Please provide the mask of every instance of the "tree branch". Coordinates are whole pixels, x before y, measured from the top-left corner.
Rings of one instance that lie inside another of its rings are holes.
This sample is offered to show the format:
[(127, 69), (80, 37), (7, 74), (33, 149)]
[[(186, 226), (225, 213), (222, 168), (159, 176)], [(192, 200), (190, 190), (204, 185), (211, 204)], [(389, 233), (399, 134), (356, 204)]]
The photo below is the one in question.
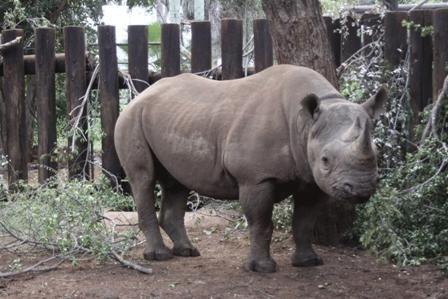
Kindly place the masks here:
[(17, 36), (14, 40), (4, 43), (5, 44), (0, 44), (0, 53), (9, 49), (17, 45), (21, 42), (22, 38), (20, 35), (18, 38)]
[(110, 253), (111, 257), (115, 259), (123, 265), (130, 268), (146, 274), (152, 274), (153, 272), (152, 268), (142, 267), (144, 266), (139, 265), (127, 260), (123, 259), (116, 251), (112, 250)]
[(43, 272), (50, 271), (55, 269), (65, 261), (67, 259), (63, 258), (58, 262), (54, 265), (48, 267), (38, 268), (41, 265), (56, 259), (61, 258), (60, 256), (53, 256), (49, 258), (48, 258), (37, 263), (24, 269), (24, 270), (13, 272), (0, 272), (0, 278), (6, 278), (30, 272)]
[(437, 130), (437, 119), (438, 115), (442, 109), (443, 108), (444, 100), (448, 99), (448, 75), (444, 78), (444, 83), (442, 88), (432, 109), (430, 117), (421, 138), (420, 143), (423, 143), (430, 134), (431, 133), (433, 134), (435, 138), (440, 139)]

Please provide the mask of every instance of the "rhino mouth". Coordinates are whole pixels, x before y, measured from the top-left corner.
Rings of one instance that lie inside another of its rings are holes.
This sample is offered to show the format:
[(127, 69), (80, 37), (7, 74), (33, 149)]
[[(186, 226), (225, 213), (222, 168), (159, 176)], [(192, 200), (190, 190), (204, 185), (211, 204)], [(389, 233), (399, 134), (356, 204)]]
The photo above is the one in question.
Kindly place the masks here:
[(346, 183), (339, 186), (333, 186), (332, 190), (333, 196), (337, 199), (343, 200), (347, 200), (354, 203), (364, 203), (368, 201), (370, 197), (375, 193), (376, 185), (369, 184), (354, 186), (350, 184)]

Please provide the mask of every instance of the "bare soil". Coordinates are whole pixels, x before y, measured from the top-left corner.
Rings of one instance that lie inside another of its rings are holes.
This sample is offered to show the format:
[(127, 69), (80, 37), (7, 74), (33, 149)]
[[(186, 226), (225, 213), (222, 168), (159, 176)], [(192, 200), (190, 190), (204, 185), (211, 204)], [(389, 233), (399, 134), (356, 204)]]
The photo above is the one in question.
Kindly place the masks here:
[[(229, 223), (221, 218), (212, 216), (186, 220), (190, 236), (201, 252), (201, 256), (194, 258), (176, 257), (170, 261), (158, 262), (148, 262), (142, 259), (143, 247), (135, 248), (127, 258), (153, 269), (153, 275), (142, 274), (111, 262), (103, 264), (91, 261), (81, 261), (78, 267), (74, 268), (67, 262), (58, 269), (50, 272), (35, 274), (25, 274), (9, 279), (0, 280), (0, 297), (5, 298), (448, 298), (448, 279), (434, 267), (429, 265), (412, 268), (399, 268), (390, 264), (378, 262), (374, 257), (365, 252), (352, 248), (340, 248), (316, 246), (317, 252), (324, 258), (324, 266), (305, 268), (293, 268), (290, 263), (290, 257), (293, 251), (293, 243), (289, 234), (275, 232), (272, 248), (273, 257), (278, 262), (278, 272), (271, 274), (250, 273), (241, 268), (249, 248), (248, 230), (236, 230), (229, 234)], [(45, 257), (43, 252), (31, 252), (21, 257), (24, 264), (29, 264)], [(1, 252), (0, 261), (0, 270), (5, 271), (14, 258), (10, 253)]]

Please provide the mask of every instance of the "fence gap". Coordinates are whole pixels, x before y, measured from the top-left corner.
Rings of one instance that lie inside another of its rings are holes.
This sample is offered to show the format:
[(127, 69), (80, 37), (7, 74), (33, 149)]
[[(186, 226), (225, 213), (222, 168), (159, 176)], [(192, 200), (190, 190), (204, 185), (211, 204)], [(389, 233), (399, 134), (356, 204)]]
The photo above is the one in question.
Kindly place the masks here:
[[(28, 173), (27, 164), (28, 156), (26, 114), (24, 77), (23, 46), (22, 40), (20, 43), (9, 49), (3, 52), (3, 88), (6, 113), (6, 152), (9, 160), (8, 169), (8, 185), (14, 189), (14, 185), (20, 180), (28, 181)], [(2, 31), (1, 43), (5, 43), (13, 40), (19, 36), (23, 36), (23, 31), (14, 29)]]
[(222, 79), (226, 80), (239, 78), (243, 76), (242, 63), (242, 58), (243, 54), (242, 50), (243, 36), (243, 25), (241, 20), (235, 19), (223, 19), (221, 22), (221, 44), (222, 66)]
[(191, 45), (191, 72), (196, 73), (204, 71), (211, 69), (212, 60), (211, 53), (211, 27), (210, 22), (206, 21), (195, 21), (191, 23), (192, 36)]
[[(84, 28), (77, 26), (66, 26), (64, 30), (65, 63), (66, 77), (67, 110), (69, 114), (69, 123), (71, 127), (75, 124), (75, 120), (80, 110), (80, 106), (83, 100), (83, 97), (86, 91), (86, 65), (85, 52), (86, 52)], [(72, 155), (69, 159), (69, 178), (90, 178), (90, 165), (87, 161), (88, 157), (88, 140), (87, 130), (88, 126), (87, 113), (87, 106), (85, 106), (82, 113), (78, 127), (76, 129), (74, 152), (69, 153)], [(73, 136), (69, 136), (69, 147), (71, 147)]]
[(149, 75), (148, 68), (148, 27), (145, 25), (129, 25), (128, 28), (128, 70), (131, 77), (134, 81), (133, 82), (135, 87), (138, 92), (141, 92), (148, 87), (148, 79)]
[(103, 134), (102, 141), (102, 163), (103, 173), (110, 181), (113, 187), (117, 187), (122, 177), (122, 171), (116, 151), (114, 141), (114, 134), (115, 124), (119, 114), (119, 89), (117, 55), (116, 46), (115, 27), (103, 25), (98, 27), (99, 64), (100, 63), (99, 83), (101, 107), (101, 122)]
[(267, 19), (256, 19), (253, 21), (254, 43), (254, 56), (255, 72), (259, 72), (273, 65), (273, 49), (272, 40), (269, 28), (269, 24)]
[(361, 39), (359, 33), (360, 27), (358, 23), (353, 17), (347, 16), (345, 19), (345, 23), (344, 25), (347, 31), (341, 34), (341, 63), (344, 62), (349, 58), (357, 51), (361, 48)]
[(167, 77), (174, 76), (180, 74), (180, 38), (179, 25), (177, 24), (172, 23), (168, 24), (162, 24), (161, 29), (161, 77)]
[(35, 41), (35, 60), (36, 88), (37, 121), (38, 129), (38, 156), (39, 164), (38, 177), (39, 183), (43, 183), (50, 177), (56, 174), (58, 164), (50, 159), (57, 142), (56, 129), (56, 114), (55, 91), (55, 30), (52, 28), (37, 28), (35, 31), (36, 36)]

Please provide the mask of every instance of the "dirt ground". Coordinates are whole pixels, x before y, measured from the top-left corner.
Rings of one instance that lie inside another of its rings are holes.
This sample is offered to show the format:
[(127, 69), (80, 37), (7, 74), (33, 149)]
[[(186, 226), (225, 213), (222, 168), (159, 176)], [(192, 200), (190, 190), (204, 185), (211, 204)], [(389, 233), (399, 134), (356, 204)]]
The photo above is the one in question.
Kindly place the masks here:
[[(399, 268), (389, 264), (381, 263), (367, 253), (353, 248), (316, 247), (317, 251), (323, 258), (325, 263), (323, 266), (308, 268), (295, 268), (290, 265), (290, 259), (293, 249), (292, 237), (276, 231), (272, 248), (273, 256), (278, 264), (278, 272), (271, 274), (249, 273), (242, 269), (242, 264), (248, 251), (249, 243), (247, 230), (237, 230), (228, 235), (229, 225), (223, 218), (212, 216), (188, 215), (187, 224), (191, 238), (201, 252), (201, 256), (194, 258), (175, 257), (173, 260), (161, 262), (148, 262), (142, 259), (142, 246), (133, 250), (127, 258), (152, 268), (154, 272), (150, 275), (142, 274), (113, 263), (100, 264), (91, 261), (81, 262), (77, 268), (73, 268), (69, 263), (63, 264), (58, 270), (37, 274), (26, 274), (10, 279), (0, 279), (0, 297), (5, 298), (448, 298), (448, 279), (433, 266), (424, 266), (413, 268)], [(2, 251), (0, 259), (0, 269), (5, 272), (5, 266), (12, 262), (13, 256)], [(32, 260), (42, 259), (42, 254), (31, 253), (21, 258), (31, 265)], [(201, 217), (200, 222), (193, 217)]]

